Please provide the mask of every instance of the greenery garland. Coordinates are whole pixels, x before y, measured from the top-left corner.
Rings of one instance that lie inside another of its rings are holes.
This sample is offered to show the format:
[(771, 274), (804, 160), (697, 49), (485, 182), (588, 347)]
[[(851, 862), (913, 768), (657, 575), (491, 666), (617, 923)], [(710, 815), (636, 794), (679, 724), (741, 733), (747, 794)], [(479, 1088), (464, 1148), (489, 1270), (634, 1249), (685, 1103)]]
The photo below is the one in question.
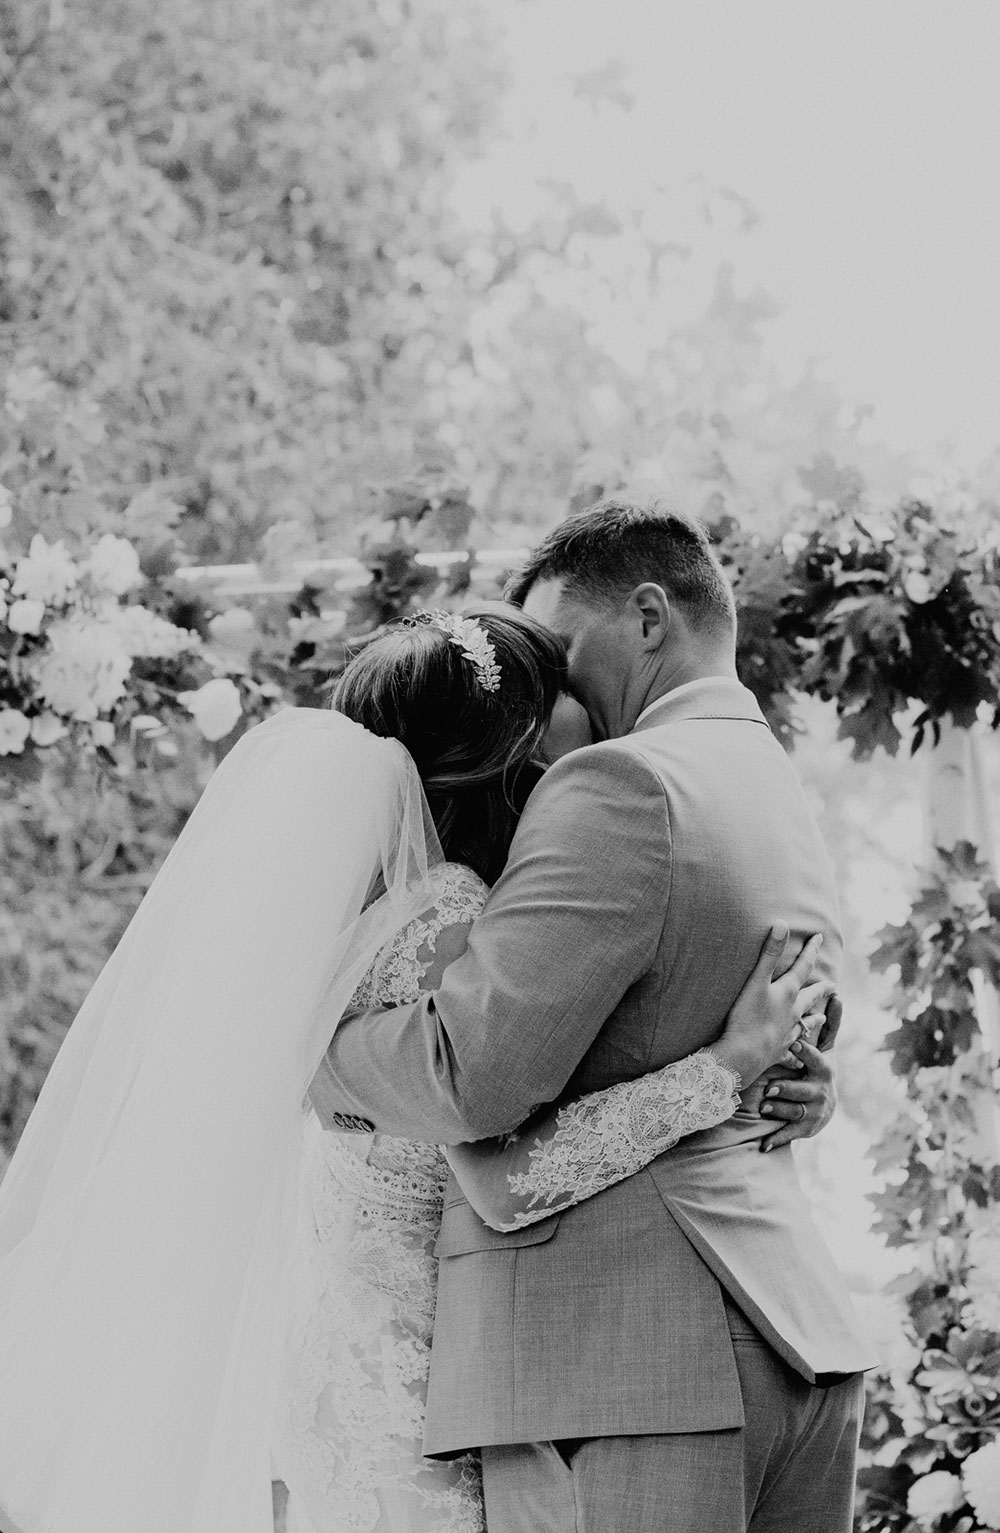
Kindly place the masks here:
[(922, 889), (906, 922), (883, 929), (873, 961), (877, 969), (897, 971), (890, 1003), (900, 1024), (884, 1043), (906, 1088), (905, 1104), (875, 1147), (875, 1163), (886, 1184), (875, 1199), (878, 1225), (890, 1245), (904, 1248), (913, 1261), (913, 1269), (891, 1286), (904, 1307), (909, 1359), (871, 1380), (858, 1523), (860, 1533), (915, 1533), (927, 1527), (953, 1533), (1000, 1527), (1000, 1167), (995, 1156), (997, 1075), (980, 1035), (973, 998), (973, 973), (1000, 987), (1000, 888), (969, 842), (940, 855), (940, 873)]
[(731, 567), (740, 619), (739, 667), (746, 683), (755, 691), (778, 734), (787, 741), (792, 730), (790, 710), (796, 691), (833, 702), (840, 717), (840, 730), (859, 759), (869, 758), (878, 745), (895, 755), (900, 743), (899, 715), (918, 703), (911, 741), (912, 751), (949, 715), (960, 728), (970, 726), (983, 704), (991, 711), (994, 728), (1000, 723), (1000, 557), (996, 544), (943, 523), (931, 506), (910, 500), (879, 520), (834, 509), (770, 542), (742, 534), (730, 523), (718, 529), (721, 556)]
[[(370, 580), (349, 593), (338, 589), (339, 576), (314, 577), (290, 600), (267, 598), (232, 614), (224, 600), (178, 579), (168, 530), (181, 510), (144, 493), (118, 520), (132, 537), (112, 534), (88, 517), (77, 533), (79, 548), (34, 531), (29, 546), (9, 492), (0, 489), (0, 522), (12, 518), (14, 536), (0, 554), (0, 758), (5, 769), (71, 735), (76, 749), (107, 745), (138, 715), (169, 716), (208, 681), (228, 677), (241, 696), (230, 701), (231, 729), (244, 713), (255, 719), (280, 696), (314, 701), (317, 686), (343, 666), (346, 644), (423, 601), (460, 597), (469, 580), (469, 562), (460, 562), (443, 586), (433, 568), (415, 562), (418, 551), (464, 548), (475, 516), (464, 489), (433, 469), (420, 478), (388, 487), (360, 550)], [(947, 717), (966, 727), (985, 709), (1000, 724), (1000, 548), (995, 538), (971, 536), (944, 521), (924, 502), (911, 501), (875, 517), (844, 497), (824, 501), (778, 540), (744, 532), (729, 518), (712, 529), (732, 580), (740, 619), (739, 669), (785, 743), (793, 738), (794, 695), (804, 693), (833, 702), (856, 757), (866, 759), (879, 745), (894, 755), (901, 742), (899, 717), (918, 705), (910, 726), (912, 751)], [(34, 408), (48, 402), (40, 382)]]

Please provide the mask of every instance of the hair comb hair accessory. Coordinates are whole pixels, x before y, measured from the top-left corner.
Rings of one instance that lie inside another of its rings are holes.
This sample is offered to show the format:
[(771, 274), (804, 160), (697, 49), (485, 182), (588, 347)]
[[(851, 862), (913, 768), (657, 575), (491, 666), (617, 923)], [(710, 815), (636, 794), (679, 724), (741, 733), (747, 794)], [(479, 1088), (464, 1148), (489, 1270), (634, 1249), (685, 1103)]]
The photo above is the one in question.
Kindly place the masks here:
[(474, 618), (467, 618), (441, 610), (416, 613), (406, 621), (412, 624), (423, 623), (437, 628), (446, 634), (450, 642), (460, 649), (464, 657), (473, 665), (477, 679), (483, 691), (491, 693), (500, 689), (501, 668), (496, 659), (496, 651), (484, 628)]

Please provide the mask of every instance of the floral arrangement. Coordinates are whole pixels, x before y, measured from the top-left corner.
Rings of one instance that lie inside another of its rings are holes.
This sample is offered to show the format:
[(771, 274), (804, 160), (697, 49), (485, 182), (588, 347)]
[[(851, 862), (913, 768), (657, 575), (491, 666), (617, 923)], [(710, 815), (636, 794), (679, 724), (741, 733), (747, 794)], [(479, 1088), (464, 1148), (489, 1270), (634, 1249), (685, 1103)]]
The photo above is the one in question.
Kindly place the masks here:
[(146, 486), (117, 510), (110, 487), (98, 485), (106, 431), (103, 413), (84, 391), (59, 382), (36, 362), (23, 360), (3, 373), (0, 425), (0, 776), (19, 781), (38, 773), (53, 750), (114, 765), (114, 742), (143, 733), (170, 754), (162, 719), (175, 715), (200, 719), (213, 739), (230, 732), (244, 709), (246, 688), (229, 678), (225, 660), (213, 643), (210, 611), (184, 600), (171, 583), (180, 556), (172, 527), (182, 511), (162, 486)]
[[(327, 683), (345, 664), (348, 639), (358, 642), (415, 607), (460, 597), (470, 581), (469, 562), (461, 559), (446, 577), (415, 559), (418, 549), (437, 542), (444, 531), (462, 542), (474, 515), (465, 492), (433, 469), (419, 479), (386, 488), (380, 513), (363, 534), (361, 556), (367, 572), (358, 583), (335, 572), (312, 575), (290, 600), (265, 597), (252, 605), (226, 607), (209, 583), (197, 590), (178, 578), (174, 560), (164, 561), (162, 543), (131, 539), (109, 532), (88, 540), (86, 527), (76, 533), (79, 549), (35, 531), (19, 555), (0, 546), (0, 776), (22, 776), (58, 744), (113, 764), (113, 747), (138, 738), (169, 759), (177, 749), (170, 730), (186, 717), (209, 743), (228, 741), (280, 702), (322, 703)], [(442, 613), (489, 691), (500, 685), (495, 656), (474, 628), (451, 613)], [(0, 484), (0, 532), (31, 518), (15, 516), (15, 496)], [(280, 538), (271, 539), (272, 565), (281, 565)]]
[(897, 972), (891, 1003), (900, 1025), (886, 1040), (895, 1072), (906, 1082), (906, 1100), (874, 1151), (886, 1187), (876, 1198), (879, 1224), (890, 1245), (903, 1248), (913, 1260), (913, 1269), (892, 1286), (903, 1311), (908, 1349), (871, 1387), (864, 1442), (865, 1462), (860, 1478), (859, 1533), (977, 1533), (1000, 1528), (1000, 1180), (996, 1112), (997, 1075), (978, 1027), (974, 999), (976, 973), (994, 986), (1000, 985), (1000, 889), (967, 842), (940, 857), (940, 874), (922, 890), (905, 925), (883, 930), (874, 964)]
[[(140, 603), (122, 601), (143, 582), (137, 551), (129, 541), (107, 532), (84, 558), (74, 559), (61, 539), (52, 543), (36, 532), (26, 554), (0, 565), (0, 643), (4, 664), (0, 718), (0, 756), (20, 756), (30, 744), (43, 750), (66, 738), (78, 749), (110, 748), (116, 734), (112, 718), (126, 697), (134, 672), (141, 673), (141, 662), (189, 666), (201, 657), (202, 643), (197, 633), (171, 622)], [(177, 692), (176, 700), (202, 709), (201, 693)], [(238, 694), (230, 728), (240, 713)]]

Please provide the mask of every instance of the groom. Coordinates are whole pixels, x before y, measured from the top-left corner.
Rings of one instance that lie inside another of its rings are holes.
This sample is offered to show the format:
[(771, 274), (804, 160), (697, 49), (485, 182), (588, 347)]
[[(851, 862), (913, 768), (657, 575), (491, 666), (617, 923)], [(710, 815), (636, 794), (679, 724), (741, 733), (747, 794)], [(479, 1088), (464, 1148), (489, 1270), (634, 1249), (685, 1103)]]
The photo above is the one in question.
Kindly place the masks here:
[[(434, 996), (389, 1012), (342, 1022), (312, 1093), (322, 1119), (363, 1113), (384, 1132), (447, 1143), (501, 1134), (528, 1120), (534, 1107), (635, 1077), (713, 1041), (774, 919), (786, 919), (798, 935), (822, 930), (829, 970), (839, 957), (836, 898), (827, 858), (798, 781), (751, 694), (736, 680), (733, 597), (700, 527), (675, 514), (612, 500), (564, 521), (538, 548), (508, 595), (566, 641), (572, 691), (590, 715), (597, 744), (560, 759), (532, 794), (504, 872), (473, 929), (467, 953), (451, 965)], [(772, 1123), (748, 1111), (683, 1142), (646, 1170), (561, 1214), (506, 1235), (486, 1228), (451, 1180), (437, 1250), (441, 1260), (425, 1450), (443, 1456), (481, 1445), (489, 1533), (849, 1533), (861, 1399), (860, 1370), (874, 1364), (828, 1252), (812, 1224), (786, 1144), (758, 1153)]]

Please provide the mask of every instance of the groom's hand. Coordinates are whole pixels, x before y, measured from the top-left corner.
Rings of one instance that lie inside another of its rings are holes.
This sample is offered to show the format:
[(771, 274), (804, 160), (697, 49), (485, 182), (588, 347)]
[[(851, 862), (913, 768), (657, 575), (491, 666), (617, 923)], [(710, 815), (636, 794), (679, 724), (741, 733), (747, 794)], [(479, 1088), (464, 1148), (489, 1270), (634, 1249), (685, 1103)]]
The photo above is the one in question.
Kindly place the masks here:
[(779, 1127), (760, 1141), (760, 1149), (766, 1152), (799, 1138), (811, 1137), (821, 1131), (831, 1120), (837, 1104), (837, 1091), (832, 1049), (842, 1018), (842, 1003), (835, 996), (827, 1007), (827, 1019), (819, 1036), (820, 1049), (803, 1040), (794, 1047), (802, 1067), (798, 1072), (778, 1066), (767, 1073), (760, 1088), (759, 1111), (765, 1118), (780, 1120)]

